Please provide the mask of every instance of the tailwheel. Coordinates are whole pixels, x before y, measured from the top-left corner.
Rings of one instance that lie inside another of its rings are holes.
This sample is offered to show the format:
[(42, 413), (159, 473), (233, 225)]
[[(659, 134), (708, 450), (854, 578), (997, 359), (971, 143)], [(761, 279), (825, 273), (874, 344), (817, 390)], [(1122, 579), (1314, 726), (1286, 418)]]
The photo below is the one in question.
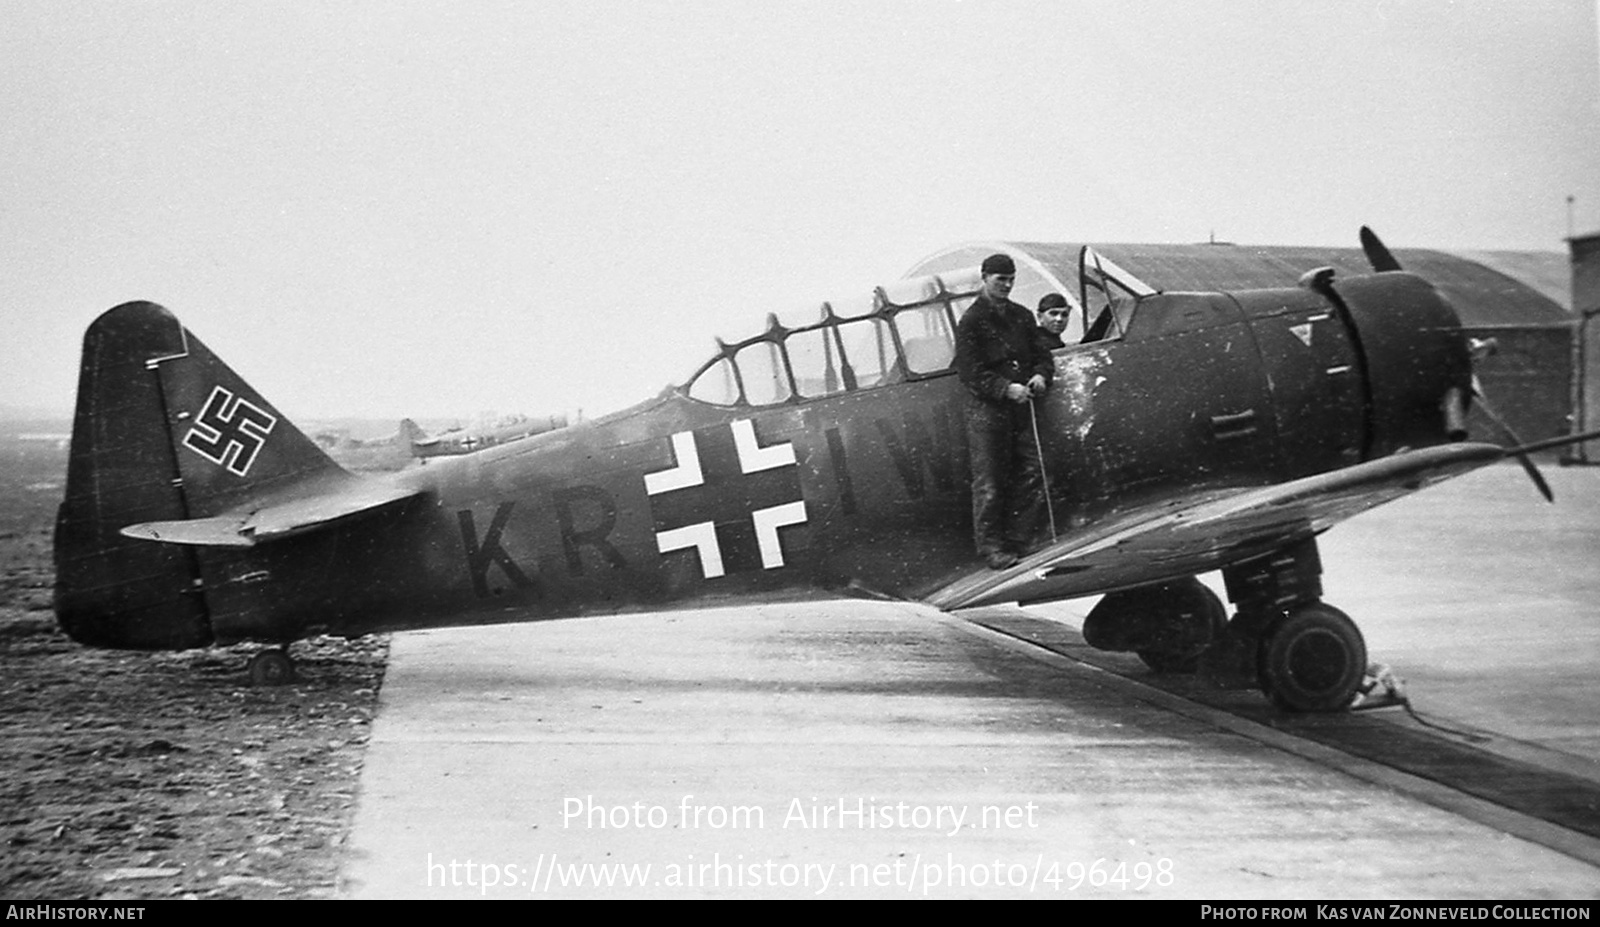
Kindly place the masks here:
[(1258, 677), (1261, 688), (1277, 706), (1291, 711), (1320, 712), (1340, 710), (1350, 705), (1363, 678), (1367, 665), (1367, 653), (1362, 635), (1352, 620), (1340, 610), (1318, 601), (1295, 607), (1272, 623), (1263, 635), (1259, 650)]
[(294, 681), (296, 677), (294, 662), (285, 649), (272, 649), (260, 652), (250, 659), (248, 666), (248, 673), (252, 685), (257, 687), (285, 685)]
[(1172, 584), (1168, 588), (1174, 593), (1169, 605), (1172, 624), (1168, 628), (1157, 646), (1137, 649), (1136, 654), (1154, 673), (1166, 675), (1192, 674), (1197, 672), (1202, 653), (1227, 629), (1227, 611), (1217, 595), (1197, 580), (1191, 578), (1185, 582)]

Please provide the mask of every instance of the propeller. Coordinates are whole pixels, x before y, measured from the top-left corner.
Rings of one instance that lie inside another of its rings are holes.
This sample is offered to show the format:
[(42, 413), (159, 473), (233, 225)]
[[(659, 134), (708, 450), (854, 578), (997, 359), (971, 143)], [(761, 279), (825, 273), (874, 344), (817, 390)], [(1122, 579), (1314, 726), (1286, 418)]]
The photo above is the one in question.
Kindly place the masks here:
[(1472, 393), (1478, 400), (1478, 406), (1511, 443), (1507, 452), (1514, 456), (1540, 492), (1549, 503), (1554, 501), (1553, 492), (1527, 452), (1523, 448), (1524, 443), (1502, 416), (1496, 412), (1483, 392), (1479, 379), (1475, 372), (1472, 377)]
[(1385, 245), (1369, 227), (1361, 226), (1359, 233), (1360, 243), (1367, 258), (1375, 272), (1397, 271), (1403, 269), (1399, 263)]
[[(1507, 453), (1515, 457), (1543, 497), (1553, 503), (1553, 491), (1525, 449), (1523, 443), (1509, 424), (1493, 407), (1483, 390), (1477, 374), (1473, 373), (1471, 380), (1471, 392), (1484, 414), (1500, 431), (1510, 443)], [(1403, 268), (1387, 247), (1369, 227), (1362, 226), (1359, 233), (1360, 243), (1369, 263), (1375, 272), (1397, 271)], [(1493, 342), (1474, 344), (1473, 361), (1493, 352)]]

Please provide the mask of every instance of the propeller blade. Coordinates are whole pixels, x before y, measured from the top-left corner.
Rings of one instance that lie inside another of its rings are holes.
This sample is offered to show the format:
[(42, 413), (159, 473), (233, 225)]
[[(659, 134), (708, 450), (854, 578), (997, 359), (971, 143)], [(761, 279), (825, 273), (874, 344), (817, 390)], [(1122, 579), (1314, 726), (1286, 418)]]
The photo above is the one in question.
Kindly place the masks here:
[(1513, 450), (1527, 453), (1596, 440), (1600, 440), (1600, 430), (1550, 438), (1517, 447)]
[(1359, 233), (1362, 248), (1369, 262), (1375, 272), (1396, 271), (1403, 269), (1393, 255), (1373, 231), (1368, 227), (1362, 226)]
[(1516, 458), (1544, 498), (1549, 502), (1554, 502), (1553, 492), (1527, 452), (1523, 448), (1523, 443), (1510, 426), (1494, 409), (1483, 392), (1478, 378), (1475, 373), (1472, 378), (1472, 389), (1481, 410), (1504, 434), (1512, 445), (1506, 451)]

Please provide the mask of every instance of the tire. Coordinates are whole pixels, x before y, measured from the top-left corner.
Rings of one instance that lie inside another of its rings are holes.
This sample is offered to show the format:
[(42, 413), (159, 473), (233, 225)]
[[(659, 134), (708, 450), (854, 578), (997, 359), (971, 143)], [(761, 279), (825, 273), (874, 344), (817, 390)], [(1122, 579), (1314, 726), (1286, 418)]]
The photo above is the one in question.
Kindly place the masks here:
[(1262, 689), (1275, 704), (1286, 710), (1300, 712), (1324, 712), (1341, 710), (1349, 706), (1364, 677), (1367, 664), (1367, 653), (1363, 637), (1353, 621), (1340, 610), (1319, 602), (1298, 606), (1272, 623), (1263, 637), (1259, 653), (1258, 678)]
[(1178, 675), (1197, 673), (1201, 655), (1227, 628), (1227, 611), (1216, 594), (1196, 579), (1190, 579), (1169, 585), (1178, 604), (1177, 609), (1186, 614), (1198, 613), (1204, 616), (1210, 632), (1202, 645), (1183, 650), (1145, 649), (1135, 650), (1136, 654), (1153, 672), (1163, 675)]
[(249, 661), (248, 672), (252, 685), (259, 687), (284, 685), (293, 682), (296, 675), (293, 661), (286, 652), (279, 650), (268, 650), (257, 654)]

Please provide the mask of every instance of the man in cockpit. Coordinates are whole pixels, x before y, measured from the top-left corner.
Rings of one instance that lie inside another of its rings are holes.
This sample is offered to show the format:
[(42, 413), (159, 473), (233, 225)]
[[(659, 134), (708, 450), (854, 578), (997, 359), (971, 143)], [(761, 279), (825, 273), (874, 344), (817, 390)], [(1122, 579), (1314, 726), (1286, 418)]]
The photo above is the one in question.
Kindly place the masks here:
[(1063, 294), (1053, 292), (1047, 294), (1040, 299), (1037, 312), (1040, 339), (1048, 350), (1054, 350), (1065, 346), (1062, 337), (1068, 324), (1070, 312), (1068, 301)]
[(969, 395), (966, 405), (966, 423), (972, 475), (972, 510), (977, 551), (991, 569), (1004, 569), (1015, 564), (1032, 543), (1044, 508), (1042, 466), (1037, 451), (1032, 400), (1048, 391), (1054, 371), (1052, 356), (1041, 340), (1033, 312), (1007, 298), (1015, 282), (1015, 263), (1009, 255), (993, 254), (982, 263), (982, 290), (957, 327), (956, 370)]

